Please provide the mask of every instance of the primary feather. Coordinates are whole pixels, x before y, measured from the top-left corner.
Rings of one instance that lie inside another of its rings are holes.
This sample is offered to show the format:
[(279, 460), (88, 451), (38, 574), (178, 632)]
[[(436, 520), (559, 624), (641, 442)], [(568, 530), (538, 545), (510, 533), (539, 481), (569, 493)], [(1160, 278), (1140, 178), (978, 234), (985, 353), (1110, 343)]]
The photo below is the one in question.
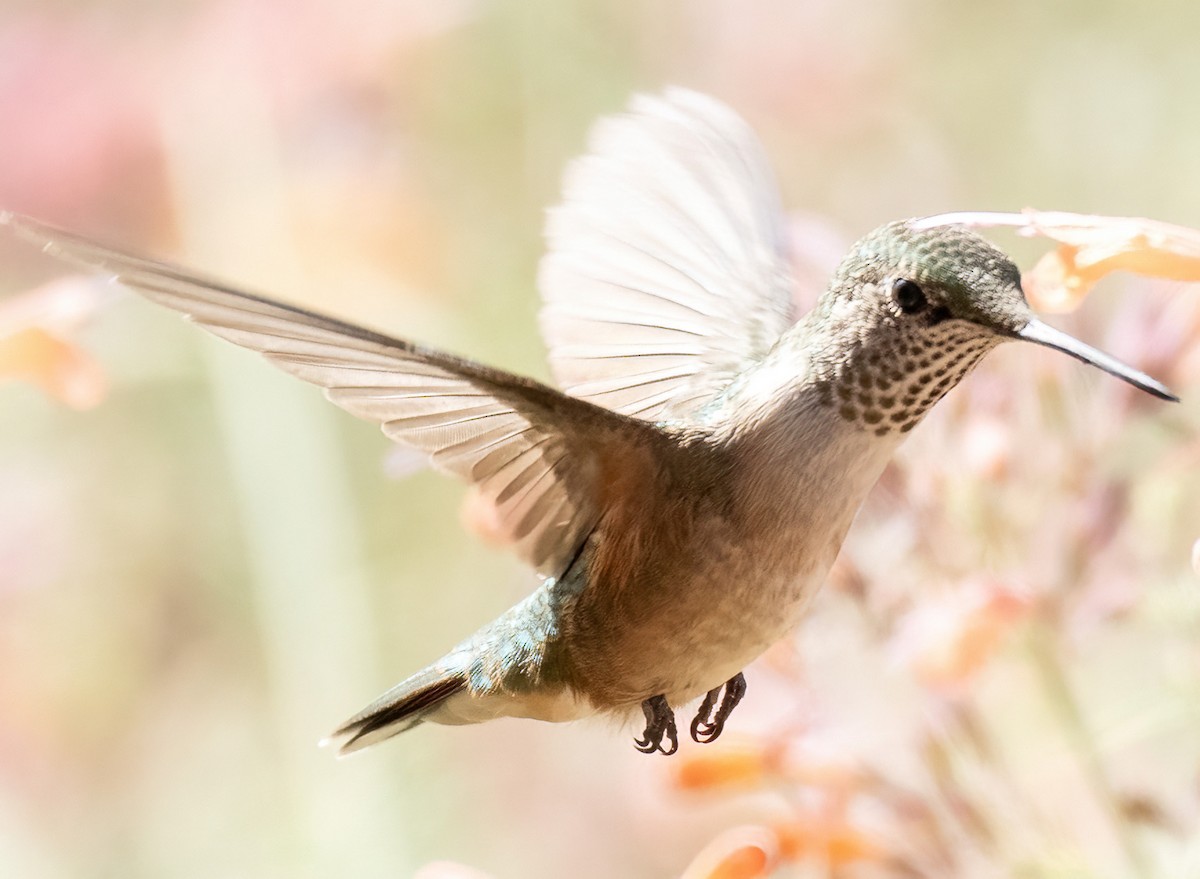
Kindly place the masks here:
[(502, 527), (518, 555), (547, 577), (559, 573), (597, 521), (596, 481), (606, 455), (618, 460), (632, 444), (651, 440), (657, 429), (527, 379), (236, 289), (171, 264), (139, 258), (25, 217), (0, 213), (0, 222), (57, 256), (92, 269), (110, 272), (122, 283), (179, 312), (216, 335), (260, 353), (281, 369), (323, 388), (331, 401), (355, 415), (378, 422), (389, 438), (427, 453), (434, 465), (478, 485), (497, 508)]

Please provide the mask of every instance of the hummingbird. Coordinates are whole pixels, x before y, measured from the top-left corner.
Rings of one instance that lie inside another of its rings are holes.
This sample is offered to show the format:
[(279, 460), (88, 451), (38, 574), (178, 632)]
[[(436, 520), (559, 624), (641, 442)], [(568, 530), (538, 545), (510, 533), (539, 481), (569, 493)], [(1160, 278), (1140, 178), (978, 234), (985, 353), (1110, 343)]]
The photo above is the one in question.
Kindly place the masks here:
[(101, 272), (306, 381), (350, 413), (378, 423), (389, 439), (424, 452), (435, 467), (466, 479), (496, 507), (509, 546), (543, 578), (533, 593), (347, 720), (332, 735), (342, 754), (356, 751), (424, 723), (469, 724), (506, 716), (563, 721), (599, 714), (645, 720), (636, 748), (669, 755), (679, 748), (675, 709), (701, 699), (688, 731), (697, 743), (716, 740), (747, 688), (742, 669), (797, 625), (831, 567), (859, 507), (903, 438), (987, 353), (1005, 341), (1025, 341), (1065, 352), (1164, 400), (1177, 399), (1159, 382), (1038, 320), (1025, 301), (1019, 270), (1006, 255), (971, 230), (928, 218), (888, 222), (854, 243), (810, 313), (794, 316), (786, 224), (764, 151), (747, 124), (728, 107), (704, 95), (673, 88), (658, 96), (637, 96), (624, 112), (595, 124), (586, 154), (567, 167), (561, 205), (550, 212), (538, 282), (544, 301), (540, 322), (558, 388), (232, 287), (175, 265), (133, 256), (29, 218), (2, 212), (0, 224), (55, 256)]

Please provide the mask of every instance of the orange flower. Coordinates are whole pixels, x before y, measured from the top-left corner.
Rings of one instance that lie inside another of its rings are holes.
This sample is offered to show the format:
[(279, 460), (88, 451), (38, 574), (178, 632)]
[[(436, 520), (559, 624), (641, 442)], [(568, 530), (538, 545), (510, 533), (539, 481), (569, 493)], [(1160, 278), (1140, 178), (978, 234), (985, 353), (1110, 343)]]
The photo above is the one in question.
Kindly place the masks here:
[(863, 774), (849, 757), (812, 735), (785, 740), (760, 740), (746, 739), (730, 741), (713, 750), (689, 753), (679, 759), (672, 769), (672, 781), (677, 790), (690, 792), (759, 788), (775, 782), (787, 782), (842, 796), (848, 795), (862, 786)]
[(1200, 231), (1141, 218), (1114, 218), (1071, 214), (1030, 212), (1030, 234), (1041, 234), (1060, 242), (1057, 249), (1041, 259), (1027, 276), (1026, 288), (1035, 306), (1054, 311), (1070, 311), (1078, 305), (1098, 280), (1112, 271), (1126, 271), (1149, 276), (1185, 281), (1200, 281)]
[(884, 851), (873, 836), (861, 828), (855, 826), (843, 816), (802, 820), (785, 825), (779, 825), (774, 828), (780, 847), (781, 857), (792, 861), (809, 860), (832, 867), (836, 867), (863, 860), (878, 860), (884, 856)]
[(29, 381), (57, 400), (73, 408), (86, 409), (99, 404), (107, 391), (107, 381), (99, 364), (85, 351), (69, 339), (80, 325), (93, 314), (106, 294), (93, 282), (80, 277), (61, 280), (0, 303), (0, 378)]
[(780, 844), (776, 832), (769, 828), (757, 826), (744, 826), (727, 831), (716, 838), (701, 851), (684, 872), (681, 879), (761, 879), (770, 875), (780, 861)]
[(1035, 308), (1050, 311), (1070, 311), (1077, 307), (1098, 280), (1112, 271), (1126, 271), (1148, 276), (1184, 281), (1200, 281), (1200, 231), (1148, 219), (1027, 210), (1018, 214), (995, 212), (967, 212), (947, 214), (925, 219), (923, 225), (958, 223), (976, 227), (1013, 226), (1024, 236), (1043, 236), (1060, 243), (1057, 250), (1043, 257), (1025, 277), (1025, 290)]
[(766, 784), (778, 771), (778, 749), (763, 743), (746, 741), (725, 745), (717, 750), (700, 753), (689, 753), (672, 767), (672, 780), (676, 788), (687, 791), (709, 791), (715, 789), (742, 788), (755, 788)]
[(788, 862), (810, 862), (833, 868), (864, 860), (879, 860), (885, 857), (885, 852), (873, 835), (851, 823), (838, 813), (832, 816), (804, 816), (793, 821), (770, 826), (743, 826), (727, 831), (716, 838), (699, 853), (682, 875), (681, 879), (762, 879), (771, 875), (780, 864)]

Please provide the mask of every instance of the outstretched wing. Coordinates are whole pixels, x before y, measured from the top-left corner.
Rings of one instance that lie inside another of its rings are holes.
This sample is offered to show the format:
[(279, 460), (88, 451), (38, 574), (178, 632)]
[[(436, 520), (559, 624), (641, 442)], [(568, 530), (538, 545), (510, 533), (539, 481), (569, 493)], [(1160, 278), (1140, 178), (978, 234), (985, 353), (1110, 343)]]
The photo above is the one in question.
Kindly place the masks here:
[(737, 374), (764, 355), (792, 322), (792, 278), (786, 254), (784, 221), (773, 177), (761, 147), (748, 125), (725, 105), (695, 92), (672, 88), (661, 97), (637, 96), (624, 114), (599, 121), (591, 132), (589, 153), (572, 164), (565, 174), (563, 204), (550, 213), (547, 228), (549, 250), (541, 264), (539, 282), (544, 302), (541, 321), (555, 378), (568, 393), (649, 421), (688, 417), (722, 390)]
[(378, 422), (389, 438), (428, 453), (433, 465), (476, 483), (496, 505), (506, 534), (520, 556), (546, 576), (559, 575), (597, 520), (597, 479), (634, 449), (661, 436), (656, 429), (530, 380), (235, 289), (169, 264), (128, 255), (59, 229), (25, 218), (0, 212), (0, 222), (58, 258), (115, 275), (116, 279), (156, 302), (176, 310), (214, 334), (258, 352), (284, 370), (321, 387), (330, 400), (355, 415)]

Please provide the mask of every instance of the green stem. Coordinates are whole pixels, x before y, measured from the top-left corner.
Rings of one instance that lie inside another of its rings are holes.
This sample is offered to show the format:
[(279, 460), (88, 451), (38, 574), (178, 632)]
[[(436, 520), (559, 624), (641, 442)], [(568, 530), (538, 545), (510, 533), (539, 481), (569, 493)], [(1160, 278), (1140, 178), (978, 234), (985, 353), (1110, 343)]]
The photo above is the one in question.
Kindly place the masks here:
[(1134, 833), (1123, 817), (1118, 796), (1109, 780), (1101, 757), (1057, 651), (1057, 639), (1053, 629), (1040, 620), (1033, 625), (1029, 645), (1029, 654), (1039, 677), (1048, 702), (1080, 758), (1085, 776), (1097, 800), (1110, 818), (1115, 836), (1123, 850), (1133, 874), (1144, 879), (1152, 879), (1153, 871)]

